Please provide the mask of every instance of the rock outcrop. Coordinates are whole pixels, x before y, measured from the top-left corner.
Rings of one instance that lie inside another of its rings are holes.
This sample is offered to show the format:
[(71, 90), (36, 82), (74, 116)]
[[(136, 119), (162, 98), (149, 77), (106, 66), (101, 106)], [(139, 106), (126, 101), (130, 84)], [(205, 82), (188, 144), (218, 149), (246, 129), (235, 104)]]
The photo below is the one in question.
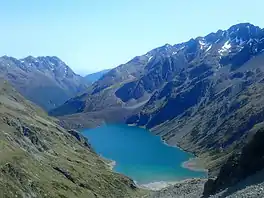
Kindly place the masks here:
[(260, 171), (264, 168), (264, 146), (263, 142), (264, 136), (264, 128), (258, 130), (251, 141), (243, 147), (242, 151), (233, 155), (229, 157), (225, 164), (221, 168), (219, 174), (215, 180), (209, 179), (206, 183), (204, 187), (204, 196), (207, 197), (211, 195), (224, 190), (229, 187), (231, 187), (244, 180), (248, 177), (253, 175)]

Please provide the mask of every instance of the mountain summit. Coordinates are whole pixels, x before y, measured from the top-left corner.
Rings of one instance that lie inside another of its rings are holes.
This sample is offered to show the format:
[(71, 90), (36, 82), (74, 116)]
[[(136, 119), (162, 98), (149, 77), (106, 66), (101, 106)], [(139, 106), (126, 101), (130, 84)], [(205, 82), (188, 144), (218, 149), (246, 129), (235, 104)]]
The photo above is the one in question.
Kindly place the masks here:
[[(264, 47), (264, 31), (258, 27), (248, 23), (244, 23), (235, 25), (224, 31), (220, 30), (215, 33), (211, 33), (204, 37), (197, 37), (186, 42), (174, 45), (167, 44), (161, 47), (154, 49), (147, 53), (141, 56), (137, 56), (125, 64), (123, 64), (111, 70), (95, 83), (90, 88), (87, 93), (75, 99), (73, 98), (65, 104), (69, 107), (71, 102), (75, 103), (76, 99), (86, 106), (81, 110), (76, 110), (76, 112), (85, 111), (95, 111), (102, 110), (109, 107), (129, 107), (143, 101), (147, 102), (151, 97), (153, 92), (170, 85), (166, 83), (178, 82), (179, 83), (183, 81), (190, 82), (200, 77), (213, 76), (221, 72), (219, 69), (227, 65), (231, 66), (231, 70), (234, 71), (253, 57), (259, 55), (262, 51)], [(105, 100), (98, 101), (97, 96), (104, 92), (107, 92)], [(59, 110), (55, 112), (56, 115), (60, 115)]]
[(62, 123), (68, 126), (81, 127), (97, 125), (104, 122), (115, 122), (120, 121), (150, 129), (155, 133), (159, 135), (170, 144), (179, 146), (198, 155), (206, 155), (207, 163), (211, 175), (216, 172), (229, 154), (222, 151), (239, 150), (247, 139), (248, 135), (254, 132), (256, 124), (261, 125), (264, 120), (263, 114), (264, 108), (264, 98), (262, 97), (264, 89), (264, 53), (264, 30), (249, 23), (243, 23), (232, 26), (227, 30), (222, 30), (175, 45), (168, 44), (152, 50), (141, 56), (137, 56), (128, 62), (113, 69), (99, 79), (83, 94), (69, 100), (63, 105), (51, 112), (52, 115), (61, 116)]
[(0, 77), (1, 77), (7, 80), (23, 95), (28, 99), (39, 105), (47, 111), (60, 105), (70, 98), (83, 91), (87, 88), (87, 84), (85, 80), (80, 76), (76, 74), (62, 61), (58, 57), (52, 56), (40, 57), (36, 57), (29, 56), (25, 58), (19, 60), (12, 57), (4, 56), (0, 58), (0, 70), (1, 72)]

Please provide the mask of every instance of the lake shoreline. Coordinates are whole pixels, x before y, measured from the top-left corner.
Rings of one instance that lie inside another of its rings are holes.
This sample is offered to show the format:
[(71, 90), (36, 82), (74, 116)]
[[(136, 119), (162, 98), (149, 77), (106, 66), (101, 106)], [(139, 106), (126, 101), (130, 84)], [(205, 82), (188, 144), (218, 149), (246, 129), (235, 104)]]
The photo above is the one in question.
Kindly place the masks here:
[[(155, 136), (158, 136), (162, 144), (166, 145), (168, 147), (173, 147), (178, 149), (184, 152), (189, 155), (183, 160), (188, 160), (186, 161), (181, 161), (177, 164), (182, 168), (187, 169), (194, 172), (202, 172), (207, 173), (207, 171), (202, 164), (203, 164), (201, 159), (197, 158), (193, 153), (187, 151), (176, 145), (172, 145), (167, 143), (162, 137), (151, 133), (151, 131), (147, 130), (149, 133)], [(177, 178), (177, 177), (171, 180), (162, 180), (160, 181), (158, 180), (151, 182), (151, 179), (149, 183), (143, 183), (143, 185), (141, 181), (139, 184), (136, 180), (133, 180), (136, 185), (140, 188), (150, 190), (156, 191), (176, 184), (179, 183), (186, 181), (186, 180), (201, 179), (206, 178), (203, 176), (194, 176), (193, 174), (193, 177), (185, 178)], [(115, 172), (115, 166), (117, 165), (116, 161), (112, 160), (111, 158), (109, 159), (106, 158), (101, 155), (100, 156), (109, 168), (111, 170)], [(127, 125), (125, 126), (132, 127), (136, 127), (136, 126), (131, 125)], [(138, 128), (143, 128), (141, 127), (137, 127)]]
[(110, 170), (115, 171), (113, 170), (116, 165), (116, 161), (115, 161), (111, 159), (106, 158), (101, 155), (99, 155), (99, 156), (108, 167)]
[(178, 148), (178, 149), (182, 150), (182, 151), (192, 155), (194, 156), (190, 158), (186, 161), (182, 162), (181, 166), (186, 169), (188, 169), (192, 171), (200, 172), (204, 172), (208, 173), (208, 171), (205, 167), (203, 160), (194, 154), (188, 151), (187, 151), (180, 147), (176, 145), (171, 145), (166, 142), (166, 140), (165, 140), (161, 137), (162, 142), (167, 146), (172, 147)]
[(112, 160), (111, 159), (109, 163), (107, 163), (107, 164), (112, 171), (116, 165), (116, 161)]
[(192, 171), (205, 172), (207, 173), (208, 171), (209, 170), (205, 169), (203, 163), (200, 158), (196, 157), (192, 158), (189, 159), (189, 160), (182, 163), (181, 166), (184, 168), (188, 169)]
[[(166, 146), (173, 147), (177, 148), (185, 152), (194, 156), (189, 159), (181, 164), (182, 167), (188, 169), (192, 171), (204, 172), (208, 173), (208, 169), (205, 168), (205, 165), (203, 165), (202, 159), (197, 156), (193, 153), (186, 150), (177, 145), (172, 145), (168, 143), (167, 142), (167, 141), (160, 136), (153, 133), (152, 133), (153, 135), (158, 136), (159, 136), (161, 140)], [(111, 162), (114, 160), (110, 160), (109, 167), (110, 165), (111, 170), (113, 170), (115, 165), (116, 165), (116, 162)], [(123, 124), (129, 127), (137, 127), (146, 129), (145, 127), (141, 127), (134, 124)], [(105, 124), (102, 124), (95, 127), (91, 128), (92, 129), (100, 127), (104, 125)], [(147, 131), (151, 132), (151, 129)], [(106, 160), (108, 160), (107, 158)]]
[(153, 182), (148, 184), (136, 185), (140, 188), (152, 191), (159, 191), (163, 190), (168, 189), (171, 187), (184, 185), (185, 187), (185, 189), (191, 188), (192, 187), (194, 183), (199, 182), (203, 182), (207, 181), (206, 179), (198, 178), (192, 178), (188, 179), (185, 179), (177, 181), (172, 182), (172, 181), (165, 182), (167, 181)]
[(140, 184), (139, 186), (135, 180), (134, 182), (138, 187), (143, 189), (155, 191), (159, 191), (160, 190), (176, 184), (184, 180), (180, 180), (178, 181), (162, 181), (152, 182), (145, 184)]

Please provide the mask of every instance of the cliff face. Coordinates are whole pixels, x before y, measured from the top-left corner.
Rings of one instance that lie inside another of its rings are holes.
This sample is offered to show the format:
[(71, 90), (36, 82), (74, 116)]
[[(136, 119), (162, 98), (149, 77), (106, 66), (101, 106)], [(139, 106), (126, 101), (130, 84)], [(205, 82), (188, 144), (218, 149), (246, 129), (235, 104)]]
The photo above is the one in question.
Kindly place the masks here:
[(112, 172), (104, 161), (94, 153), (89, 144), (77, 131), (67, 131), (58, 125), (56, 119), (50, 117), (39, 108), (23, 98), (20, 94), (5, 81), (0, 81), (0, 182), (0, 197), (10, 198), (17, 197), (92, 197), (137, 197), (141, 191), (135, 185), (132, 180), (122, 175)]
[[(240, 153), (236, 153), (229, 157), (225, 164), (221, 168), (216, 180), (210, 179), (206, 182), (204, 189), (204, 195), (207, 196), (214, 194), (227, 188), (235, 185), (241, 181), (246, 179), (246, 178), (255, 174), (260, 171), (264, 168), (264, 146), (263, 142), (264, 138), (264, 128), (258, 130), (251, 141), (245, 145)], [(252, 178), (252, 182), (254, 181)]]

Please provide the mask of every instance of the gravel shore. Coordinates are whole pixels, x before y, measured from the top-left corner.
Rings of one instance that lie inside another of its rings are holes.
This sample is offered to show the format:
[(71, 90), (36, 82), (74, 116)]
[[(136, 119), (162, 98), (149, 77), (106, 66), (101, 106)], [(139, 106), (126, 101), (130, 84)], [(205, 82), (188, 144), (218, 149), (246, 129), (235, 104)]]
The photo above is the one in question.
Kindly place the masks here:
[(200, 159), (196, 157), (197, 158), (191, 158), (187, 161), (183, 162), (181, 166), (184, 168), (186, 168), (193, 171), (204, 172), (206, 172), (207, 174), (208, 170), (203, 167), (205, 167), (204, 162)]
[[(251, 176), (235, 185), (224, 190), (214, 195), (210, 196), (210, 198), (260, 198), (264, 197), (264, 170), (256, 173), (255, 175)], [(152, 192), (150, 195), (146, 196), (148, 198), (201, 198), (202, 196), (204, 185), (207, 179), (191, 179), (178, 182), (177, 183), (157, 191)]]
[(197, 198), (202, 196), (203, 188), (204, 184), (206, 180), (204, 179), (190, 179), (179, 182), (178, 182), (175, 184), (167, 187), (158, 191), (152, 193), (147, 197), (150, 198)]

